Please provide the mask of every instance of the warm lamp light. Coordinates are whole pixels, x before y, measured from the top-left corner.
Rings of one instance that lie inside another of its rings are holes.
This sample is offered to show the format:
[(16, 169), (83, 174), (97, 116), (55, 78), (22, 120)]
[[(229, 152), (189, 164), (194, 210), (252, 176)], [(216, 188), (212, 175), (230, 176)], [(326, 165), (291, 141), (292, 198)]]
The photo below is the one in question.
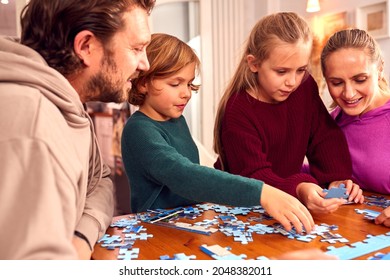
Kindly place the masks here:
[(307, 2), (307, 6), (306, 11), (309, 12), (316, 12), (320, 11), (320, 7), (319, 0), (308, 0)]

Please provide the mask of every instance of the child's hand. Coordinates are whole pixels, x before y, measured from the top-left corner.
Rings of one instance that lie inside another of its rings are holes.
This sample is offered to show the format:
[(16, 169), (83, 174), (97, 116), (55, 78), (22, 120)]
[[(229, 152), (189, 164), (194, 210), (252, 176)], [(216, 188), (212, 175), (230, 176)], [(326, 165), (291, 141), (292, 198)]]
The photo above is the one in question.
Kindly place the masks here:
[(382, 224), (388, 227), (390, 227), (390, 206), (383, 210), (382, 213), (378, 216), (376, 217), (375, 222), (377, 224)]
[(324, 198), (326, 194), (321, 187), (313, 183), (304, 182), (297, 185), (297, 195), (300, 201), (313, 213), (331, 213), (337, 210), (340, 206), (340, 205), (344, 204), (344, 199), (337, 198), (325, 199)]
[(275, 219), (280, 222), (287, 231), (291, 231), (293, 225), (297, 232), (302, 234), (303, 226), (306, 232), (310, 232), (314, 226), (314, 222), (312, 216), (308, 210), (299, 200), (285, 192), (264, 183), (260, 203), (267, 212), (269, 214)]
[(336, 181), (332, 182), (329, 186), (329, 188), (337, 187), (341, 184), (344, 184), (347, 190), (346, 194), (347, 193), (349, 195), (348, 200), (350, 202), (359, 203), (363, 203), (364, 201), (363, 191), (361, 190), (359, 185), (352, 182), (354, 181), (350, 180), (345, 180), (343, 181)]

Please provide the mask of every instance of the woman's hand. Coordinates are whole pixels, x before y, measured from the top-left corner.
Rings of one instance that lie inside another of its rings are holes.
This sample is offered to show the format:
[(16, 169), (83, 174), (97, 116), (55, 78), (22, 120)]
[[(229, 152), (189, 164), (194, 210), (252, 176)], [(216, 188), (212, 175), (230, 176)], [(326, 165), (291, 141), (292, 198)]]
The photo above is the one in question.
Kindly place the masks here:
[(314, 226), (314, 222), (312, 217), (310, 213), (306, 207), (296, 198), (283, 191), (266, 184), (264, 184), (263, 187), (260, 203), (270, 216), (280, 222), (287, 231), (291, 230), (293, 225), (298, 233), (302, 233), (304, 228), (306, 232), (310, 232)]
[(390, 206), (383, 210), (380, 215), (376, 217), (375, 222), (377, 224), (382, 224), (388, 227), (390, 227)]

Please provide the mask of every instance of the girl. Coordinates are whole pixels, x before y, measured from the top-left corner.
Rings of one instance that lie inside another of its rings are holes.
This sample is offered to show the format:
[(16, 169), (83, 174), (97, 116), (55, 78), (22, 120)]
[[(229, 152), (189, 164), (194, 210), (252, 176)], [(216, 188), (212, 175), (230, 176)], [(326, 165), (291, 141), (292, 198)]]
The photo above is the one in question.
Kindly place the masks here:
[(147, 71), (141, 71), (138, 77), (132, 81), (133, 85), (129, 100), (131, 104), (139, 106), (139, 110), (132, 115), (126, 124), (122, 136), (122, 154), (125, 168), (131, 187), (131, 208), (133, 212), (141, 212), (148, 209), (165, 208), (171, 208), (206, 201), (216, 203), (240, 206), (262, 205), (268, 213), (281, 223), (287, 229), (291, 229), (291, 223), (300, 233), (303, 227), (309, 232), (314, 224), (312, 217), (306, 208), (295, 198), (258, 180), (242, 177), (199, 165), (198, 151), (182, 114), (184, 109), (191, 97), (192, 91), (197, 90), (199, 86), (193, 84), (195, 73), (199, 66), (200, 62), (193, 50), (186, 44), (175, 37), (165, 34), (153, 34), (152, 39), (146, 50), (151, 68)]
[[(342, 132), (329, 115), (319, 95), (317, 86), (314, 80), (308, 73), (308, 64), (312, 46), (312, 35), (306, 22), (295, 13), (282, 12), (264, 17), (256, 24), (251, 33), (241, 61), (231, 81), (220, 102), (216, 118), (214, 150), (220, 156), (214, 167), (236, 174), (261, 180), (275, 186), (300, 199), (311, 211), (326, 213), (334, 211), (343, 203), (343, 199), (324, 199), (323, 187), (336, 186), (343, 182), (347, 187), (350, 201), (363, 202), (362, 190), (351, 181), (351, 162), (346, 141)], [(301, 169), (305, 156), (309, 159), (311, 174), (303, 173)]]
[[(384, 61), (378, 44), (366, 31), (357, 29), (341, 30), (330, 37), (321, 54), (321, 67), (331, 96), (334, 101), (335, 110), (331, 114), (346, 136), (352, 161), (352, 174), (355, 181), (365, 190), (385, 194), (390, 194), (390, 109), (390, 89), (384, 74)], [(386, 214), (390, 217), (390, 209), (377, 220), (383, 223)], [(390, 225), (389, 220), (385, 224)]]

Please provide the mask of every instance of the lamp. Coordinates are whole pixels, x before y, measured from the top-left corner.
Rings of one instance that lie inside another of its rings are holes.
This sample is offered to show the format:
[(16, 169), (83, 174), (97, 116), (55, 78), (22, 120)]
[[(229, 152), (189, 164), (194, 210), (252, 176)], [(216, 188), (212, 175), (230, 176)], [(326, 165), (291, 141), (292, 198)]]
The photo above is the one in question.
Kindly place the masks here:
[(306, 11), (309, 12), (316, 12), (320, 11), (320, 7), (319, 0), (308, 0), (307, 2), (307, 6)]

